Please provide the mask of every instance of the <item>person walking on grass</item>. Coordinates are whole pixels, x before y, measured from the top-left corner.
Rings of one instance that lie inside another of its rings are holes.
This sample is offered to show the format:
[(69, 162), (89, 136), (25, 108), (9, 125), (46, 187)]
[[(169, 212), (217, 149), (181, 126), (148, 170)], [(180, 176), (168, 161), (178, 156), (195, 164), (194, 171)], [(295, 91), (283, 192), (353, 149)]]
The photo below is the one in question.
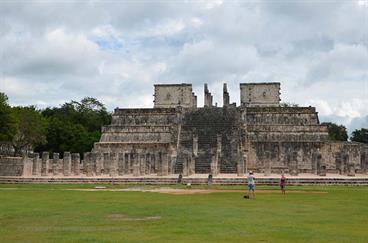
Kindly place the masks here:
[(286, 178), (282, 172), (282, 174), (280, 180), (280, 187), (282, 194), (285, 194)]
[(252, 171), (250, 171), (248, 176), (247, 177), (248, 193), (248, 198), (251, 199), (251, 198), (255, 199), (255, 179)]

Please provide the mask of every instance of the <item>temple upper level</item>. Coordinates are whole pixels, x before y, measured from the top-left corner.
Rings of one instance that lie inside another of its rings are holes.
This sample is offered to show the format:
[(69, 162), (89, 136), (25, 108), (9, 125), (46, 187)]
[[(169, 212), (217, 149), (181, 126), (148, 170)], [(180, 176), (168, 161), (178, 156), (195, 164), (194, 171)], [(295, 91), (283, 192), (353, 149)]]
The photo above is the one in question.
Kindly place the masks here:
[[(181, 84), (158, 84), (154, 85), (155, 90), (154, 97), (154, 108), (174, 108), (179, 106), (186, 108), (197, 108), (197, 97), (193, 91), (192, 84), (183, 83)], [(261, 83), (240, 83), (240, 96), (241, 106), (252, 107), (274, 107), (280, 105), (280, 82), (265, 82)], [(204, 107), (213, 107), (213, 96), (210, 91), (208, 85), (204, 83)], [(230, 104), (230, 96), (225, 82), (223, 88), (223, 106), (236, 106), (236, 103)]]

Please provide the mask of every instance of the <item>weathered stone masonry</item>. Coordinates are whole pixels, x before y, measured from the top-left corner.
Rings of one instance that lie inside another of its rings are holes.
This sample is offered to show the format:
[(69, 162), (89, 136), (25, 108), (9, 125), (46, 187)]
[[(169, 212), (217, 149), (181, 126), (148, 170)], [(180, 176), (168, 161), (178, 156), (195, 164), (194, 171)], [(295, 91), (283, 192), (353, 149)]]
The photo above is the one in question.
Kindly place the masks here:
[(357, 173), (368, 173), (368, 146), (360, 143), (342, 142), (333, 142), (328, 140), (327, 128), (319, 123), (318, 114), (314, 107), (280, 107), (280, 83), (245, 83), (240, 85), (241, 106), (231, 103), (226, 83), (223, 90), (223, 107), (213, 106), (213, 97), (206, 83), (204, 89), (204, 107), (197, 108), (197, 96), (193, 93), (191, 84), (175, 84), (155, 85), (154, 109), (115, 109), (111, 124), (103, 127), (100, 141), (95, 144), (92, 151), (84, 154), (82, 162), (79, 154), (65, 152), (61, 159), (59, 154), (54, 153), (51, 158), (49, 153), (45, 152), (41, 156), (37, 153), (21, 158), (0, 158), (0, 176), (8, 175), (21, 176), (96, 176), (117, 177), (126, 175), (139, 176), (154, 174), (161, 176), (180, 173), (184, 176), (200, 173), (230, 173), (241, 175), (250, 170), (266, 174), (286, 172), (295, 175), (299, 173), (311, 173), (323, 176), (327, 173), (335, 173), (353, 176)]
[[(367, 146), (362, 144), (345, 142), (329, 142), (327, 128), (319, 123), (318, 114), (314, 107), (280, 107), (280, 83), (245, 83), (240, 85), (241, 105), (237, 107), (235, 103), (230, 104), (230, 97), (225, 83), (223, 93), (223, 107), (213, 107), (213, 98), (206, 83), (204, 87), (204, 107), (197, 108), (196, 99), (190, 84), (166, 85), (155, 85), (155, 103), (153, 109), (115, 109), (112, 124), (103, 128), (103, 133), (100, 142), (96, 143), (93, 152), (100, 153), (123, 153), (121, 166), (125, 164), (128, 168), (121, 170), (138, 175), (152, 174), (165, 175), (175, 173), (182, 173), (186, 176), (195, 173), (236, 173), (241, 176), (247, 169), (267, 174), (284, 172), (296, 175), (301, 172), (324, 175), (328, 172), (352, 175), (356, 172), (367, 172)], [(140, 170), (134, 170), (135, 162), (137, 167), (144, 168)]]

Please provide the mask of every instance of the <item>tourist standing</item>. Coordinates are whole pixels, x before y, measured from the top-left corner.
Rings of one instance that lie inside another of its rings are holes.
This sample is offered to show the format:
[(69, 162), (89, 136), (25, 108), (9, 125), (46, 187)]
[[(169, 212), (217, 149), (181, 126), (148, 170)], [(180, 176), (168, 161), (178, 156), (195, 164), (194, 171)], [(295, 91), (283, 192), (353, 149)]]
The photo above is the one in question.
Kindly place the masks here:
[(282, 172), (282, 174), (280, 180), (280, 187), (282, 194), (285, 194), (286, 178)]
[(250, 171), (248, 176), (247, 177), (248, 193), (248, 197), (251, 198), (255, 198), (255, 178), (252, 171)]

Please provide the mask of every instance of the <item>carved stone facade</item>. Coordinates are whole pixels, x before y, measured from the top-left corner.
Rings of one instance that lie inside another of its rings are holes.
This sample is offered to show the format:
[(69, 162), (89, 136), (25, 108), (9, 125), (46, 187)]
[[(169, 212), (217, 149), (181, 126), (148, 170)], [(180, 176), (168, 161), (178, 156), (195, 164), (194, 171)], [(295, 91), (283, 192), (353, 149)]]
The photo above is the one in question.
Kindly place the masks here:
[(103, 127), (103, 134), (99, 143), (95, 143), (93, 153), (119, 154), (122, 162), (120, 170), (137, 175), (154, 174), (162, 175), (183, 173), (183, 175), (190, 175), (196, 173), (236, 173), (240, 175), (249, 170), (267, 174), (284, 172), (293, 174), (304, 173), (311, 173), (324, 175), (328, 172), (352, 175), (356, 172), (366, 172), (368, 167), (367, 157), (367, 145), (345, 142), (332, 142), (328, 141), (327, 127), (320, 125), (317, 112), (314, 107), (280, 107), (280, 83), (242, 83), (240, 87), (241, 105), (237, 107), (235, 103), (230, 105), (230, 97), (225, 83), (223, 93), (224, 107), (213, 107), (213, 97), (209, 90), (208, 85), (204, 84), (204, 107), (197, 108), (196, 97), (192, 91), (192, 84), (155, 85), (155, 105), (153, 109), (115, 109), (111, 125)]
[(240, 176), (250, 170), (267, 175), (284, 172), (295, 176), (301, 173), (310, 173), (322, 176), (331, 173), (353, 176), (357, 173), (368, 173), (368, 145), (348, 142), (333, 142), (328, 140), (327, 127), (320, 125), (317, 112), (314, 107), (280, 107), (280, 83), (252, 83), (240, 85), (241, 106), (231, 103), (226, 83), (223, 92), (223, 107), (213, 106), (213, 97), (207, 85), (204, 86), (204, 107), (197, 108), (197, 99), (190, 84), (176, 84), (155, 85), (154, 108), (144, 109), (115, 109), (111, 124), (103, 127), (100, 141), (95, 144), (93, 150), (82, 155), (65, 152), (61, 158), (56, 152), (52, 156), (47, 152), (33, 155), (22, 159), (0, 158), (0, 175), (47, 176), (96, 176), (117, 177), (127, 175), (134, 177), (154, 174), (160, 176), (175, 174), (189, 175), (208, 173), (215, 176), (220, 173), (229, 173)]

